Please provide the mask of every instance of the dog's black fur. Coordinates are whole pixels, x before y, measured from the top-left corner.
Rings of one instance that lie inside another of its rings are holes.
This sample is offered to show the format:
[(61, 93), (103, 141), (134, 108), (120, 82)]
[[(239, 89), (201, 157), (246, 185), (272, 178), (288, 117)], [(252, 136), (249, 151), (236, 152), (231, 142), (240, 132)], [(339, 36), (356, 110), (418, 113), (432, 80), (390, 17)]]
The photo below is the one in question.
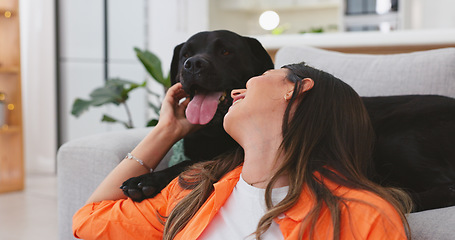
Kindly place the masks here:
[(376, 175), (372, 179), (381, 185), (399, 187), (409, 192), (415, 204), (415, 211), (419, 211), (455, 205), (455, 99), (447, 97), (432, 95), (408, 95), (404, 96), (374, 97), (366, 97), (362, 98), (369, 114), (376, 134), (375, 148), (373, 154)]
[[(455, 100), (447, 97), (424, 95), (411, 95), (407, 96), (375, 97), (362, 98), (370, 115), (377, 137), (373, 156), (376, 175), (370, 177), (381, 185), (399, 187), (409, 191), (416, 205), (415, 211), (424, 210), (455, 205)], [(214, 119), (200, 130), (186, 137), (184, 141), (185, 154), (192, 159), (167, 169), (127, 180), (122, 187), (126, 195), (138, 201), (154, 196), (188, 166), (198, 161), (209, 160), (222, 153), (233, 149), (238, 145), (226, 133), (222, 126), (223, 117), (233, 100), (228, 96), (231, 89), (244, 88), (247, 79), (273, 68), (273, 63), (266, 51), (257, 40), (241, 36), (228, 31), (216, 31), (199, 33), (175, 48), (171, 68), (171, 83), (182, 82), (185, 92), (193, 95), (195, 90), (214, 91), (227, 90), (228, 98), (220, 104)]]

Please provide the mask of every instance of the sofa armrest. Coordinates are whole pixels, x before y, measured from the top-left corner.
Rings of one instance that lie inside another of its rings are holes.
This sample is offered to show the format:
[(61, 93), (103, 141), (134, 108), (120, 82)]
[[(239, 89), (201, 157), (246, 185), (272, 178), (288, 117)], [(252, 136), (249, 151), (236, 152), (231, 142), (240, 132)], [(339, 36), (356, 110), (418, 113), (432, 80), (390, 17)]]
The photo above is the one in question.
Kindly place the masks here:
[[(58, 151), (57, 158), (58, 199), (59, 239), (63, 240), (70, 239), (75, 239), (72, 235), (72, 217), (75, 212), (84, 205), (85, 202), (94, 190), (107, 175), (124, 157), (129, 152), (143, 139), (152, 128), (136, 129), (104, 133), (90, 136), (70, 141), (61, 146)], [(156, 169), (160, 169), (166, 167), (169, 153)]]
[(421, 212), (413, 213), (408, 216), (408, 220), (411, 228), (412, 238), (414, 240), (428, 240), (432, 239), (445, 240), (454, 239), (455, 234), (454, 230), (455, 222), (455, 206), (443, 208), (430, 210)]

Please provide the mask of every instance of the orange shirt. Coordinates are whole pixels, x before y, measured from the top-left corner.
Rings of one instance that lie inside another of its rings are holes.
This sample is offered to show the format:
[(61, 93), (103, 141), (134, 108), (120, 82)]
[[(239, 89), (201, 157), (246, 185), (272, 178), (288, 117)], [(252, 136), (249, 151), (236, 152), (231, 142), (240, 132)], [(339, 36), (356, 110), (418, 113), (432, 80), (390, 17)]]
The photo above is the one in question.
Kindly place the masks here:
[[(168, 216), (177, 203), (191, 191), (181, 188), (175, 179), (154, 198), (145, 200), (140, 203), (135, 202), (130, 199), (126, 199), (88, 204), (80, 209), (73, 217), (73, 232), (76, 237), (86, 239), (161, 239), (164, 227), (157, 218), (157, 213), (163, 216)], [(340, 239), (386, 239), (390, 240), (399, 239), (406, 239), (405, 231), (399, 215), (391, 205), (381, 198), (369, 192), (349, 189), (325, 180), (324, 182), (335, 194), (346, 198), (359, 200), (370, 204), (354, 201), (347, 201), (347, 206), (341, 205), (341, 234)], [(182, 231), (178, 233), (175, 239), (182, 239), (189, 240), (198, 238), (228, 198), (239, 179), (243, 167), (239, 167), (225, 175), (219, 182), (214, 184), (215, 190), (196, 214)], [(285, 239), (297, 239), (302, 221), (311, 208), (314, 201), (309, 192), (304, 190), (296, 205), (275, 220), (279, 225)], [(324, 211), (318, 219), (315, 230), (315, 239), (332, 239), (332, 225), (329, 211)], [(304, 239), (308, 239), (309, 229), (304, 232)]]

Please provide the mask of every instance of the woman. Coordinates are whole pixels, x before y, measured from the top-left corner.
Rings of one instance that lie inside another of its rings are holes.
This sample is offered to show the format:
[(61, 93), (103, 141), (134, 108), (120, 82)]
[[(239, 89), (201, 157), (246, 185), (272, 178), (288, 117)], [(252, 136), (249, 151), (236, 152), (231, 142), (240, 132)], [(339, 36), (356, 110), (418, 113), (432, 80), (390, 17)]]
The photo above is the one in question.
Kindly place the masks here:
[[(232, 91), (233, 103), (224, 120), (224, 129), (242, 146), (233, 153), (229, 153), (213, 161), (196, 164), (172, 182), (156, 197), (137, 203), (125, 198), (118, 187), (124, 180), (147, 172), (148, 167), (155, 168), (173, 144), (199, 127), (190, 124), (185, 118), (184, 111), (188, 103), (188, 99), (179, 104), (180, 100), (187, 96), (179, 83), (170, 88), (164, 100), (159, 123), (132, 152), (134, 159), (124, 159), (100, 185), (80, 211), (74, 216), (73, 227), (75, 236), (87, 239), (141, 238), (154, 239), (409, 239), (409, 228), (404, 214), (409, 211), (409, 201), (405, 194), (395, 189), (386, 189), (374, 184), (365, 177), (369, 167), (373, 142), (373, 132), (368, 115), (359, 97), (352, 88), (334, 76), (301, 63), (288, 65), (276, 70), (271, 70), (248, 81), (246, 88)], [(136, 162), (144, 161), (145, 168)]]

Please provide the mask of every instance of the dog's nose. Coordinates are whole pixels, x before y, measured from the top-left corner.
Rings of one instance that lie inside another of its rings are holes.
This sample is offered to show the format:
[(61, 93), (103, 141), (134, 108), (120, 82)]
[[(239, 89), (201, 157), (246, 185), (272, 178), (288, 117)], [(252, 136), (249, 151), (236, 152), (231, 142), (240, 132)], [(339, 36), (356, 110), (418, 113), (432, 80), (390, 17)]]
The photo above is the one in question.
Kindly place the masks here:
[(205, 60), (205, 59), (198, 57), (192, 57), (188, 59), (187, 59), (184, 64), (184, 69), (190, 72), (194, 73), (198, 73), (200, 72), (208, 66), (208, 61)]

